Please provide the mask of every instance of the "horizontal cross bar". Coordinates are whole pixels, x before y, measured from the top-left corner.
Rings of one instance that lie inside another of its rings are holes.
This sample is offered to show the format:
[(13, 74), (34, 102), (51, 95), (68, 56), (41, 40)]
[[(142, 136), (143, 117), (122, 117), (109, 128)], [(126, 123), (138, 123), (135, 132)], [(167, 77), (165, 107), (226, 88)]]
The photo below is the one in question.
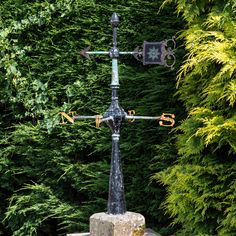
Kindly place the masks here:
[[(110, 55), (111, 52), (109, 51), (89, 51), (90, 47), (88, 47), (86, 48), (81, 51), (80, 50), (80, 55), (85, 56), (83, 57), (89, 58), (89, 55)], [(118, 52), (118, 55), (134, 55), (134, 56), (138, 54), (140, 54), (140, 52), (134, 51), (130, 52), (132, 51), (126, 51), (128, 52), (121, 51), (123, 52)]]
[[(160, 116), (134, 116), (126, 115), (125, 118), (128, 119), (132, 119), (139, 120), (137, 119), (150, 120), (161, 120), (164, 118)], [(82, 116), (75, 116), (71, 117), (75, 120), (84, 119), (94, 119), (98, 117), (96, 116), (97, 115), (90, 116), (86, 116), (80, 115)], [(111, 120), (114, 118), (111, 116), (104, 118), (101, 116), (99, 116), (99, 117), (101, 120), (101, 122)]]
[(124, 117), (127, 119), (136, 119), (151, 120), (160, 120), (163, 118), (160, 116), (153, 117), (151, 116), (134, 116), (130, 115), (132, 116), (128, 115)]
[(130, 115), (126, 115), (125, 118), (131, 121), (132, 123), (132, 121), (140, 119), (145, 120), (155, 120), (159, 121), (159, 125), (162, 126), (172, 126), (170, 127), (174, 126), (175, 122), (174, 117), (175, 119), (175, 115), (173, 114), (168, 113), (164, 113), (160, 116), (138, 116)]
[[(155, 120), (159, 121), (160, 126), (173, 126), (175, 122), (174, 118), (175, 118), (174, 114), (164, 113), (160, 116), (143, 116), (125, 115), (125, 119), (128, 120), (134, 121), (135, 120)], [(75, 120), (86, 119), (95, 119), (96, 123), (96, 127), (99, 127), (99, 125), (101, 122), (105, 122), (110, 120), (114, 120), (114, 118), (113, 116), (105, 117), (105, 118), (101, 115), (91, 115), (93, 116), (83, 115), (73, 116), (71, 117), (67, 114), (64, 112), (60, 112), (60, 114), (62, 117), (62, 124), (65, 124), (64, 119), (65, 118), (72, 123), (74, 123)], [(164, 122), (164, 121), (168, 123), (167, 124), (165, 123)]]
[(130, 51), (126, 52), (119, 52), (119, 54), (124, 55), (130, 55), (128, 54), (132, 55), (137, 54), (139, 53), (134, 51), (132, 52), (128, 52)]
[(105, 55), (109, 55), (109, 52), (103, 51), (88, 51), (84, 53), (91, 55), (100, 54)]
[(95, 119), (96, 124), (96, 128), (99, 128), (99, 126), (102, 121), (103, 116), (99, 115), (96, 115), (92, 116), (75, 116), (71, 117), (74, 119), (72, 120), (85, 119)]
[(99, 119), (101, 123), (102, 122), (112, 120), (113, 120), (113, 117), (111, 116), (104, 118), (102, 117), (104, 116), (99, 115), (89, 116), (85, 116), (81, 115), (83, 116), (73, 116), (72, 118), (73, 120), (86, 119)]
[[(109, 55), (110, 52), (104, 51), (88, 51), (84, 53), (87, 53), (85, 54), (94, 55), (98, 54), (103, 55)], [(124, 51), (118, 53), (121, 55), (129, 55), (138, 54), (138, 52), (133, 52), (129, 51), (131, 52), (127, 51), (129, 52), (122, 52)]]
[(115, 119), (111, 116), (104, 118), (101, 119), (101, 122), (112, 120), (113, 120)]
[[(95, 115), (91, 116), (75, 116), (71, 117), (75, 120), (84, 119), (95, 119), (98, 117)], [(102, 117), (102, 116), (101, 115), (101, 117)]]

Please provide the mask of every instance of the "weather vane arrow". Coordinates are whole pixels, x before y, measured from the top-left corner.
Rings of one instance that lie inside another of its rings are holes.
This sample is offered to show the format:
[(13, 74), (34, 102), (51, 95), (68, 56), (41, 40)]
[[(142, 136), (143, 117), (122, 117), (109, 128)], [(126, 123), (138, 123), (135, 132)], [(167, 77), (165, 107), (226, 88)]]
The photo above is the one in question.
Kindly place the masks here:
[[(121, 161), (119, 143), (121, 125), (125, 120), (132, 121), (141, 119), (148, 120), (158, 120), (160, 126), (173, 126), (175, 122), (174, 118), (175, 118), (174, 114), (164, 113), (160, 116), (135, 116), (135, 111), (129, 111), (128, 115), (119, 104), (118, 97), (119, 84), (118, 69), (118, 59), (120, 55), (133, 55), (137, 60), (142, 61), (144, 65), (153, 64), (157, 64), (172, 68), (175, 63), (175, 56), (172, 48), (167, 45), (171, 42), (173, 44), (173, 48), (175, 48), (175, 43), (174, 38), (160, 42), (144, 42), (142, 46), (137, 47), (133, 52), (121, 52), (117, 47), (117, 31), (119, 23), (119, 18), (117, 14), (113, 13), (110, 21), (113, 29), (112, 42), (112, 48), (108, 51), (90, 51), (90, 46), (80, 52), (80, 55), (90, 59), (90, 55), (109, 55), (112, 60), (112, 68), (111, 91), (112, 89), (111, 103), (106, 112), (102, 115), (95, 115), (89, 116), (77, 115), (69, 116), (63, 112), (60, 113), (64, 123), (64, 118), (73, 124), (75, 120), (88, 119), (95, 119), (97, 128), (101, 122), (105, 122), (110, 128), (112, 132), (112, 147), (111, 164), (109, 184), (109, 192), (107, 209), (107, 213), (115, 215), (120, 214), (124, 214), (126, 211), (126, 207), (124, 193), (123, 175), (121, 167)], [(172, 59), (171, 63), (167, 62)]]

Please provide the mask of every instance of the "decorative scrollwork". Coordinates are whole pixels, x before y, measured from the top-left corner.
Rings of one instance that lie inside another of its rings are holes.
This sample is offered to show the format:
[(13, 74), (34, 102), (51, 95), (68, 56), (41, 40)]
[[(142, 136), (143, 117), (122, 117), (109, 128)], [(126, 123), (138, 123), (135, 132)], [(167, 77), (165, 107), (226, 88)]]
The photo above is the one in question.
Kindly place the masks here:
[[(165, 40), (163, 42), (164, 46), (165, 44), (164, 61), (164, 66), (171, 68), (172, 71), (174, 69), (173, 65), (174, 66), (176, 62), (176, 58), (174, 54), (174, 51), (173, 51), (176, 47), (176, 43), (174, 35), (171, 39)], [(173, 43), (173, 47), (168, 46), (169, 42), (172, 42)], [(172, 58), (172, 63), (169, 64), (167, 60), (171, 60)]]
[[(142, 61), (144, 65), (155, 64), (164, 65), (162, 66), (168, 67), (172, 69), (176, 61), (175, 55), (174, 54), (174, 50), (176, 47), (175, 37), (170, 38), (172, 39), (167, 39), (163, 41), (159, 42), (146, 42), (145, 40), (142, 46), (137, 46), (133, 52), (133, 56), (139, 61)], [(170, 43), (172, 44), (174, 45), (170, 45)]]
[(135, 48), (133, 52), (133, 55), (135, 59), (142, 62), (143, 60), (143, 47), (141, 46), (139, 46)]

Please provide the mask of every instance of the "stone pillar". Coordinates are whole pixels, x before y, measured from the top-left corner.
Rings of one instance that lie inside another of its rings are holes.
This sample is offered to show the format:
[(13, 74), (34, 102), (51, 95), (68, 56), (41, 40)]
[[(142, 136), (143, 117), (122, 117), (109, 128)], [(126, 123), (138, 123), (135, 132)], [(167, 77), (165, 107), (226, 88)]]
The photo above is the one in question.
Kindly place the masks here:
[(97, 213), (91, 216), (90, 219), (90, 236), (144, 236), (145, 230), (145, 219), (141, 214), (137, 213), (129, 212), (124, 213), (126, 214), (114, 215), (113, 215), (105, 213)]

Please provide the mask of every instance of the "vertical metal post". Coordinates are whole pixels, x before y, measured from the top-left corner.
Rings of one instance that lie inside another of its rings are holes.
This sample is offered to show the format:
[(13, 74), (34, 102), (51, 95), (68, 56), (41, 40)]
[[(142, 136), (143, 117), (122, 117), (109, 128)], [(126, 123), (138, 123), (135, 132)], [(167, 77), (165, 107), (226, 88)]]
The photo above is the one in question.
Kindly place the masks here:
[(111, 103), (109, 109), (105, 113), (103, 118), (113, 117), (105, 123), (111, 128), (112, 134), (112, 147), (111, 164), (109, 186), (109, 191), (107, 211), (108, 214), (124, 214), (126, 211), (126, 207), (124, 193), (124, 187), (122, 170), (121, 165), (121, 160), (119, 144), (120, 132), (121, 125), (125, 118), (126, 114), (123, 109), (119, 106), (118, 95), (119, 84), (118, 71), (118, 63), (119, 51), (117, 47), (117, 28), (119, 24), (119, 19), (117, 14), (113, 13), (111, 20), (111, 24), (113, 28), (113, 47), (110, 49), (109, 54), (112, 59), (112, 79), (111, 84), (112, 94)]
[(112, 88), (116, 88), (119, 89), (119, 85), (118, 70), (118, 59), (116, 58), (112, 58), (112, 77), (111, 86)]
[(126, 211), (126, 207), (124, 193), (123, 175), (122, 173), (121, 160), (119, 144), (119, 137), (120, 137), (119, 133), (113, 133), (112, 136), (112, 149), (111, 166), (110, 173), (109, 188), (108, 205), (108, 209), (107, 213), (110, 214), (124, 214)]

